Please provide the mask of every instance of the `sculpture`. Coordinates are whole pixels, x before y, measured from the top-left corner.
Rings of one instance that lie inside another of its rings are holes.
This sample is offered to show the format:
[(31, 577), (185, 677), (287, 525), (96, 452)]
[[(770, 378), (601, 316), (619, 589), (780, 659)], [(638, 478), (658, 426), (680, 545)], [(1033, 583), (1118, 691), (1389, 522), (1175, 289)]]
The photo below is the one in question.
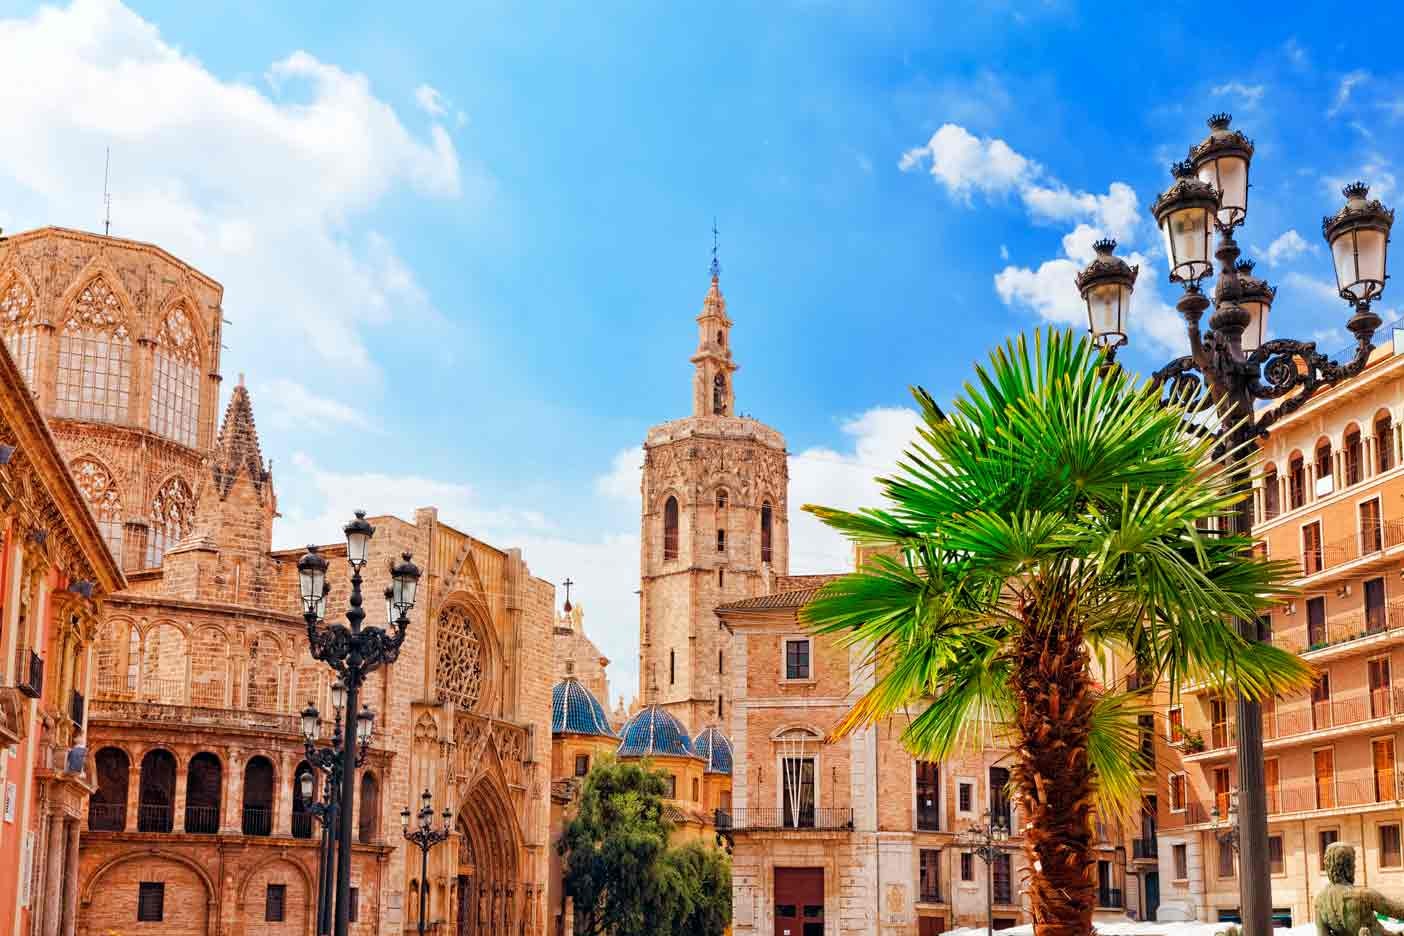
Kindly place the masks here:
[(1353, 846), (1339, 842), (1329, 845), (1325, 854), (1325, 866), (1329, 884), (1318, 895), (1315, 902), (1316, 936), (1384, 936), (1385, 932), (1377, 917), (1377, 913), (1393, 918), (1404, 919), (1404, 904), (1393, 900), (1373, 889), (1355, 886), (1355, 852)]

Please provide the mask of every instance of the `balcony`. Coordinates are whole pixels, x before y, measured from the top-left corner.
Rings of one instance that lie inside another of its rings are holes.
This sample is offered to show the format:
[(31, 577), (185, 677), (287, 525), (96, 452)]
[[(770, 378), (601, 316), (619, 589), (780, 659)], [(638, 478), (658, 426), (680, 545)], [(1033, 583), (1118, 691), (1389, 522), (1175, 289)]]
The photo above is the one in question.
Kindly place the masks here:
[(242, 829), (244, 835), (257, 836), (270, 836), (272, 829), (272, 810), (268, 808), (245, 806), (243, 810)]
[(15, 673), (16, 687), (23, 695), (36, 699), (42, 696), (44, 678), (44, 662), (42, 657), (31, 649), (26, 647), (22, 647), (17, 650)]
[(124, 724), (134, 723), (224, 729), (238, 729), (294, 736), (300, 736), (299, 717), (295, 712), (270, 712), (231, 708), (224, 705), (223, 683), (216, 689), (198, 684), (192, 687), (188, 704), (183, 682), (176, 680), (155, 680), (143, 682), (140, 693), (129, 687), (125, 676), (110, 680), (100, 680), (89, 714), (90, 720)]
[(1153, 837), (1147, 838), (1140, 838), (1133, 841), (1133, 860), (1156, 860), (1158, 857), (1158, 844), (1157, 839)]
[(918, 894), (918, 902), (934, 904), (939, 904), (944, 902), (938, 885), (933, 885), (923, 882), (920, 887)]
[(1357, 560), (1380, 556), (1404, 543), (1404, 518), (1379, 522), (1376, 526), (1326, 543), (1312, 546), (1303, 545), (1300, 562), (1302, 576), (1307, 577), (1323, 573)]
[(293, 837), (306, 839), (313, 837), (314, 827), (314, 816), (308, 812), (300, 811), (295, 809), (292, 814), (291, 830)]
[(1107, 909), (1124, 909), (1124, 904), (1123, 893), (1121, 889), (1113, 888), (1098, 888), (1098, 908)]
[(195, 834), (216, 834), (219, 830), (219, 809), (215, 807), (188, 806), (186, 808), (184, 832)]
[(86, 701), (84, 695), (80, 692), (72, 689), (69, 702), (69, 717), (75, 725), (81, 728), (84, 723), (84, 718), (86, 710)]
[(737, 832), (781, 831), (791, 832), (828, 831), (852, 831), (854, 827), (853, 812), (852, 808), (825, 808), (801, 809), (796, 816), (785, 809), (745, 808), (726, 812), (718, 810), (716, 814), (716, 829)]
[(126, 812), (126, 804), (107, 804), (90, 799), (88, 815), (88, 826), (91, 831), (121, 831), (125, 830)]
[(172, 831), (173, 810), (170, 805), (142, 804), (138, 808), (138, 823), (137, 828), (139, 832), (154, 833), (168, 833)]

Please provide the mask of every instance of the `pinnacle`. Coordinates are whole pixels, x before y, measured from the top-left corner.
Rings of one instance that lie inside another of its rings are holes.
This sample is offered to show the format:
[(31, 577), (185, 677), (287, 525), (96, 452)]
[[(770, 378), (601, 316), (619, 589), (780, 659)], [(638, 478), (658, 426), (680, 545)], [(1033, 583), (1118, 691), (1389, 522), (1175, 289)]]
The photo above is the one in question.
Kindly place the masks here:
[(252, 410), (251, 400), (241, 374), (239, 382), (233, 390), (212, 456), (214, 479), (221, 497), (225, 496), (240, 473), (245, 471), (256, 488), (261, 490), (264, 481), (268, 480), (269, 473), (264, 464)]

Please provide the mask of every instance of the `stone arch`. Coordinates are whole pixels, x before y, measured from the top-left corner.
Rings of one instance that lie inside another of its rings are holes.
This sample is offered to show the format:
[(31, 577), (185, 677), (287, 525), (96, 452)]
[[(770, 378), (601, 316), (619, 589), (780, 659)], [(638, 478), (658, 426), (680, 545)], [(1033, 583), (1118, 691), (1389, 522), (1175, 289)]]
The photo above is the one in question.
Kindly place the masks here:
[(256, 711), (276, 712), (280, 710), (284, 648), (277, 636), (267, 631), (260, 631), (249, 643), (247, 668), (244, 683), (244, 702), (246, 708)]
[(160, 618), (148, 623), (142, 632), (141, 643), (142, 658), (139, 677), (142, 698), (169, 704), (186, 704), (188, 700), (188, 682), (190, 659), (190, 636), (188, 627), (182, 622), (171, 618)]
[(96, 270), (97, 260), (74, 282), (60, 303), (62, 319), (58, 322), (59, 356), (55, 389), (56, 412), (60, 417), (107, 422), (125, 422), (129, 416), (135, 354), (135, 336), (132, 329), (131, 310), (136, 308), (116, 272), (104, 263)]
[(137, 830), (141, 832), (170, 833), (175, 827), (174, 809), (179, 769), (179, 761), (174, 752), (164, 745), (155, 745), (145, 750), (140, 758)]
[(231, 640), (225, 628), (210, 623), (195, 628), (190, 640), (190, 704), (196, 706), (219, 708), (230, 706), (232, 700), (228, 690)]
[[(197, 932), (207, 932), (204, 922), (216, 913), (216, 889), (214, 880), (202, 865), (187, 856), (157, 848), (150, 848), (125, 852), (114, 856), (97, 867), (81, 886), (80, 899), (85, 911), (91, 908), (97, 884), (127, 863), (142, 862), (142, 866), (136, 869), (135, 874), (144, 874), (147, 866), (152, 860), (169, 862), (188, 870), (204, 888), (205, 904), (200, 915), (201, 924), (198, 928), (187, 927)], [(135, 902), (136, 887), (118, 888), (114, 886), (113, 891), (131, 892), (133, 908), (129, 918), (135, 920)], [(167, 906), (172, 907), (173, 903), (168, 895)]]
[[(136, 670), (132, 666), (139, 661), (140, 647), (140, 634), (135, 620), (127, 616), (111, 616), (101, 622), (98, 638), (95, 642), (95, 688), (98, 693), (122, 696), (136, 692)], [(132, 653), (132, 636), (136, 637), (136, 659)]]
[(670, 493), (663, 502), (662, 515), (662, 557), (664, 561), (676, 560), (680, 557), (681, 533), (681, 510), (678, 498)]
[(381, 786), (379, 776), (373, 770), (364, 770), (361, 775), (356, 805), (357, 813), (357, 841), (362, 844), (373, 844), (380, 834)]
[(179, 472), (170, 472), (154, 489), (154, 493), (149, 499), (149, 530), (144, 565), (148, 568), (159, 568), (166, 551), (178, 543), (192, 529), (195, 513), (196, 499), (192, 486)]
[(278, 798), (279, 780), (276, 759), (260, 753), (251, 753), (245, 761), (242, 789), (242, 830), (245, 835), (267, 836), (272, 834), (274, 812)]
[(198, 318), (190, 310), (199, 307), (180, 296), (162, 310), (155, 324), (148, 420), (148, 429), (162, 437), (193, 448), (197, 444), (202, 387), (201, 377), (203, 357), (199, 334)]
[(515, 930), (527, 908), (523, 838), (509, 795), (497, 770), (486, 774), (471, 788), (460, 805), (456, 826), (460, 835), (458, 881), (460, 898), (455, 903), (469, 914), (469, 918), (461, 923), (459, 931), (478, 936)]
[(462, 594), (456, 592), (446, 598), (438, 614), (436, 625), (436, 657), (435, 682), (440, 701), (452, 701), (459, 710), (492, 714), (496, 713), (499, 679), (504, 655), (495, 629), (473, 610)]
[(94, 767), (96, 787), (89, 800), (89, 828), (96, 831), (121, 831), (125, 829), (127, 804), (132, 778), (133, 763), (129, 753), (120, 745), (106, 745), (97, 751), (94, 757)]
[(185, 833), (212, 834), (218, 831), (223, 808), (225, 764), (222, 758), (214, 751), (202, 750), (192, 756), (187, 766), (186, 810), (183, 819)]
[[(236, 888), (236, 908), (244, 916), (236, 931), (241, 934), (284, 933), (297, 931), (299, 918), (301, 932), (311, 935), (315, 921), (309, 907), (315, 903), (316, 890), (312, 875), (304, 865), (289, 855), (280, 853), (269, 856), (251, 866)], [(288, 915), (282, 924), (266, 925), (261, 913), (260, 894), (250, 892), (251, 886), (271, 869), (280, 865), (291, 866), (296, 872), (296, 879), (302, 889), (301, 900), (294, 894), (289, 893), (284, 907)]]
[(121, 486), (110, 466), (95, 455), (81, 454), (69, 461), (69, 469), (92, 511), (104, 540), (120, 566), (123, 559), (123, 539), (124, 509)]

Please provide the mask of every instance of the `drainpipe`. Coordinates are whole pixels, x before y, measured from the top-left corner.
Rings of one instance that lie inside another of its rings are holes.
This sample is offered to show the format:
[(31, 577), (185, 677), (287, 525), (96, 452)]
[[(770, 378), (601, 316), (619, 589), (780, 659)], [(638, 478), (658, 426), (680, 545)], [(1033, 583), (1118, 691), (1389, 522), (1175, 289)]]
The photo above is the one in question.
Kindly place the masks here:
[(1308, 855), (1307, 821), (1304, 817), (1301, 821), (1303, 840), (1304, 887), (1306, 894), (1307, 922), (1311, 922), (1311, 918), (1313, 914), (1313, 903), (1311, 895), (1311, 880), (1310, 863)]

